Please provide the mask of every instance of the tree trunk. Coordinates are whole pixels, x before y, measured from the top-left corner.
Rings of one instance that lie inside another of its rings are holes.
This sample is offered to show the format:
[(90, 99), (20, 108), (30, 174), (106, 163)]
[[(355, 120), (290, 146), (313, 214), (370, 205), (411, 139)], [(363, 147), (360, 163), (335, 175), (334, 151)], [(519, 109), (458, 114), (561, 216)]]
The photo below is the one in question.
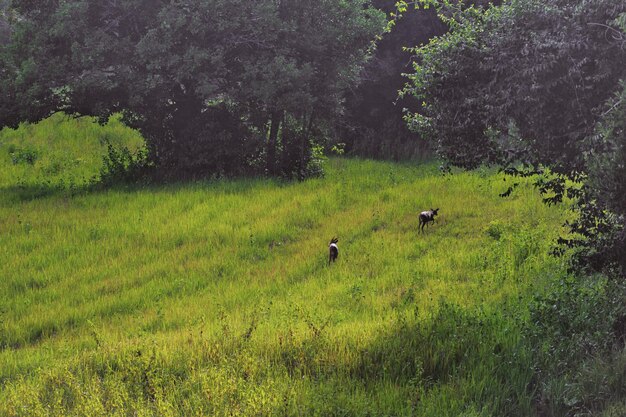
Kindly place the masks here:
[(276, 154), (277, 142), (278, 134), (281, 122), (281, 112), (276, 110), (272, 112), (270, 122), (270, 128), (267, 145), (266, 168), (267, 174), (271, 176), (276, 175)]
[(315, 113), (313, 111), (309, 118), (308, 122), (305, 127), (303, 122), (302, 136), (300, 139), (300, 164), (301, 176), (304, 176), (307, 166), (309, 158), (308, 152), (310, 151), (310, 137), (313, 127)]

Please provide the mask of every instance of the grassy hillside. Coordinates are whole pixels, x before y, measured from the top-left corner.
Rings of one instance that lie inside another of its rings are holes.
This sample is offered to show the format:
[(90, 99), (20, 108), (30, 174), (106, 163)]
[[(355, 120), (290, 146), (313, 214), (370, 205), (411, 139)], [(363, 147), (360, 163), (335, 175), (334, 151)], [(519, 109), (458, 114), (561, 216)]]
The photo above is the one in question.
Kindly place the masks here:
[[(68, 187), (98, 174), (103, 135), (137, 149), (139, 138), (116, 123), (101, 128), (84, 119), (64, 121), (59, 117), (42, 124), (0, 134), (0, 415), (156, 415), (308, 415), (532, 416), (529, 353), (520, 339), (530, 293), (565, 274), (561, 261), (547, 255), (566, 215), (565, 207), (545, 207), (533, 187), (523, 183), (509, 199), (497, 196), (509, 186), (502, 176), (489, 170), (442, 176), (434, 165), (416, 166), (334, 158), (327, 163), (325, 178), (298, 183), (257, 180), (217, 181), (177, 185), (115, 188), (106, 191), (72, 190)], [(417, 233), (418, 211), (440, 207), (439, 220), (422, 235)], [(336, 264), (327, 266), (327, 244), (332, 236), (339, 236), (340, 255)], [(15, 157), (16, 149), (36, 151), (35, 163)], [(26, 192), (43, 187), (48, 193)]]

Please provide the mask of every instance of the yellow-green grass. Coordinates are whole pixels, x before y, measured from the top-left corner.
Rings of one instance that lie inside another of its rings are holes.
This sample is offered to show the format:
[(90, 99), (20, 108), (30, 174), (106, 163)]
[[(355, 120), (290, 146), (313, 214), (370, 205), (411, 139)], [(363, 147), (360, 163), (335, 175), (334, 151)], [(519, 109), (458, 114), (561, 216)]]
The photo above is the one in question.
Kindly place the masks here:
[(80, 187), (98, 178), (102, 164), (102, 158), (107, 152), (107, 142), (118, 148), (123, 146), (134, 152), (143, 147), (143, 140), (138, 133), (125, 127), (120, 121), (118, 116), (113, 117), (104, 127), (91, 118), (74, 118), (58, 113), (37, 124), (23, 124), (17, 130), (5, 129), (0, 133), (0, 188), (22, 189), (20, 195), (39, 195), (31, 191), (37, 190), (41, 193), (53, 187), (65, 186)]
[[(531, 184), (523, 182), (510, 198), (497, 197), (509, 186), (502, 175), (490, 170), (442, 176), (434, 165), (417, 166), (359, 160), (330, 159), (324, 178), (295, 183), (258, 179), (122, 188), (73, 194), (56, 187), (54, 192), (25, 199), (16, 183), (23, 177), (39, 185), (43, 179), (32, 173), (38, 166), (2, 167), (0, 215), (0, 415), (321, 415), (527, 416), (533, 414), (530, 362), (520, 336), (531, 292), (566, 273), (562, 261), (548, 254), (567, 214), (564, 206), (546, 207)], [(74, 174), (86, 179), (98, 172), (97, 158), (104, 153), (97, 137), (111, 126), (84, 133), (92, 172), (63, 170), (62, 179)], [(418, 234), (418, 212), (430, 208), (441, 208), (437, 222)], [(20, 138), (19, 146), (34, 146), (23, 132), (0, 132), (0, 158), (5, 158), (8, 139)], [(340, 259), (329, 267), (327, 245), (332, 236), (339, 236)], [(134, 136), (120, 127), (120, 142), (138, 146)], [(48, 148), (37, 141), (42, 159)], [(52, 128), (49, 142), (57, 142)]]

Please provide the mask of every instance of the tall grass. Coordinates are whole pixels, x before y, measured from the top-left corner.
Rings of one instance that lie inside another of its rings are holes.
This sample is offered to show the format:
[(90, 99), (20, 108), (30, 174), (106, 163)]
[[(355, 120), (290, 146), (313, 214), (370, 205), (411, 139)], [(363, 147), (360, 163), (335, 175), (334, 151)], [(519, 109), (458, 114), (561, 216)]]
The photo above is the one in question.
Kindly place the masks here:
[(116, 115), (103, 127), (90, 117), (74, 118), (58, 113), (53, 116), (37, 124), (23, 124), (17, 130), (4, 129), (0, 135), (0, 187), (21, 191), (20, 196), (28, 197), (41, 195), (54, 189), (79, 188), (98, 180), (108, 143), (116, 149), (128, 148), (133, 154), (144, 147), (144, 141), (138, 133), (124, 126)]
[[(562, 261), (547, 254), (567, 214), (564, 206), (545, 207), (531, 184), (523, 183), (509, 199), (497, 195), (508, 188), (503, 176), (490, 170), (442, 176), (433, 164), (420, 166), (331, 158), (324, 178), (297, 183), (258, 179), (118, 188), (67, 194), (67, 178), (90, 178), (98, 172), (102, 134), (134, 148), (140, 146), (137, 136), (114, 124), (103, 128), (58, 116), (44, 124), (0, 133), (0, 190), (0, 415), (286, 415), (527, 416), (533, 414), (529, 353), (520, 341), (520, 329), (529, 314), (526, 305), (533, 291), (566, 274)], [(419, 236), (417, 212), (432, 207), (440, 207), (438, 221)], [(17, 147), (37, 151), (36, 163), (8, 161)], [(337, 263), (327, 266), (327, 244), (332, 236), (339, 236), (340, 255)], [(25, 195), (19, 185), (61, 184), (50, 193)], [(44, 169), (59, 159), (62, 168), (55, 177)]]

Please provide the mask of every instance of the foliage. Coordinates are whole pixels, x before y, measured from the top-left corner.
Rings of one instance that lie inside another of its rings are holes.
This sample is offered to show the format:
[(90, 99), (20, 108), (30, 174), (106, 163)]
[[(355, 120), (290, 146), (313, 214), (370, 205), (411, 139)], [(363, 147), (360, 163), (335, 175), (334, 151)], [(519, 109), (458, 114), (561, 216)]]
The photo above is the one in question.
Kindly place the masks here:
[(11, 18), (8, 7), (8, 2), (5, 0), (1, 0), (0, 3), (0, 45), (2, 45), (9, 42), (10, 37), (11, 33), (11, 30), (9, 22)]
[(619, 406), (626, 388), (626, 362), (624, 362), (626, 333), (626, 304), (626, 285), (621, 281), (609, 280), (601, 276), (570, 278), (552, 283), (544, 294), (537, 294), (531, 305), (530, 321), (523, 335), (532, 350), (534, 359), (534, 383), (536, 391), (538, 408), (546, 415), (599, 415), (604, 410)]
[[(448, 19), (437, 14), (434, 0), (424, 0), (408, 2), (391, 0), (373, 0), (374, 6), (386, 12), (389, 16), (388, 29), (379, 39), (372, 59), (367, 62), (361, 74), (362, 82), (347, 95), (346, 112), (339, 127), (340, 140), (346, 141), (350, 153), (359, 156), (391, 160), (425, 160), (433, 157), (433, 146), (422, 137), (409, 129), (403, 120), (404, 112), (409, 108), (415, 108), (420, 104), (412, 95), (397, 96), (406, 83), (405, 73), (411, 72), (416, 56), (410, 47), (429, 43), (430, 39), (443, 34), (448, 30)], [(473, 0), (462, 3), (461, 7), (486, 7), (490, 4), (501, 4), (500, 0), (491, 1)]]
[[(4, 167), (0, 172), (0, 188), (19, 199), (30, 199), (59, 192), (73, 192), (90, 188), (91, 186), (111, 182), (103, 178), (116, 167), (116, 177), (128, 180), (130, 176), (141, 173), (135, 170), (144, 164), (145, 143), (139, 134), (123, 125), (119, 119), (120, 115), (113, 116), (106, 125), (102, 126), (93, 118), (73, 118), (59, 113), (37, 124), (22, 123), (17, 130), (6, 128), (0, 131), (0, 164)], [(105, 168), (105, 161), (109, 161), (109, 168)]]
[(570, 372), (577, 367), (580, 361), (595, 355), (607, 354), (616, 342), (613, 336), (612, 324), (621, 312), (610, 305), (610, 301), (618, 304), (624, 292), (607, 294), (609, 287), (601, 278), (581, 280), (570, 278), (563, 281), (552, 284), (546, 294), (538, 295), (532, 304), (530, 321), (533, 325), (529, 329), (530, 345), (534, 347), (536, 356), (541, 357), (538, 372), (562, 375)]
[(103, 166), (101, 167), (100, 174), (97, 180), (97, 184), (107, 186), (133, 182), (140, 178), (140, 171), (146, 171), (147, 167), (146, 154), (142, 149), (134, 155), (126, 146), (119, 149), (111, 143), (106, 141), (107, 152), (103, 159)]
[(578, 200), (577, 209), (580, 216), (570, 226), (581, 238), (562, 241), (568, 246), (579, 248), (578, 269), (589, 268), (597, 270), (612, 264), (617, 264), (619, 269), (609, 272), (613, 274), (626, 273), (626, 199), (626, 87), (622, 80), (622, 88), (615, 96), (608, 100), (605, 111), (594, 132), (585, 142), (584, 152), (585, 162), (588, 167), (588, 177)]
[[(391, 31), (384, 33), (378, 42), (372, 58), (365, 66), (361, 74), (362, 81), (356, 88), (352, 89), (347, 97), (345, 117), (341, 121), (339, 132), (341, 140), (346, 142), (348, 153), (361, 156), (395, 160), (424, 159), (433, 155), (427, 142), (420, 139), (418, 135), (408, 130), (403, 120), (403, 109), (417, 104), (409, 96), (399, 101), (397, 93), (407, 81), (402, 74), (411, 71), (412, 55), (405, 47), (427, 43), (429, 39), (445, 32), (446, 27), (433, 9), (427, 10), (421, 9), (405, 13), (397, 22)], [(395, 0), (378, 0), (373, 2), (376, 7), (390, 14), (394, 10)]]
[(36, 150), (27, 148), (21, 148), (14, 145), (9, 145), (7, 150), (11, 158), (11, 162), (15, 165), (22, 163), (27, 163), (33, 166), (38, 157)]
[(247, 161), (263, 156), (268, 174), (278, 176), (283, 119), (296, 120), (307, 136), (302, 144), (310, 149), (314, 127), (334, 118), (341, 105), (343, 91), (354, 82), (376, 34), (382, 30), (384, 17), (365, 0), (332, 1), (328, 0), (313, 2), (300, 0), (262, 1), (188, 0), (176, 2), (139, 0), (102, 2), (90, 0), (36, 2), (15, 0), (12, 5), (20, 17), (15, 24), (12, 42), (4, 49), (3, 68), (0, 78), (0, 125), (16, 126), (20, 122), (41, 120), (59, 109), (71, 114), (92, 115), (106, 121), (113, 113), (122, 112), (124, 123), (140, 130), (148, 145), (148, 157), (164, 177), (193, 177), (224, 174), (237, 175), (250, 170)]

